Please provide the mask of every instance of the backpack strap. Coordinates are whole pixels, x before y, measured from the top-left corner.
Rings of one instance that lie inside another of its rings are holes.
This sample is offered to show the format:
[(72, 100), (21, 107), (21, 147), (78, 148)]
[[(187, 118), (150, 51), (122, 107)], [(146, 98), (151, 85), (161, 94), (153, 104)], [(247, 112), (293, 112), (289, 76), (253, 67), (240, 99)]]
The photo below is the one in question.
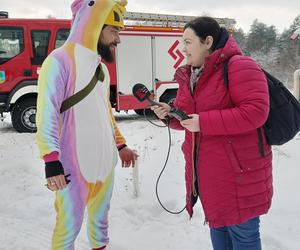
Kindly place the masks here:
[[(262, 127), (258, 127), (260, 128), (257, 128), (258, 138), (259, 144), (259, 148), (260, 154), (262, 158), (265, 156), (264, 146), (263, 144), (263, 140)], [(226, 59), (228, 60), (224, 61), (223, 72), (224, 84), (227, 90), (229, 87), (229, 81), (228, 72), (228, 68), (229, 60), (231, 59)]]
[(95, 73), (93, 76), (93, 77), (89, 83), (82, 89), (73, 95), (69, 97), (65, 100), (63, 102), (60, 109), (60, 113), (62, 113), (64, 112), (73, 106), (78, 103), (91, 93), (90, 92), (94, 89), (94, 88), (98, 80), (103, 81), (104, 79), (104, 73), (101, 64), (101, 62), (96, 69)]
[(224, 84), (226, 88), (227, 90), (229, 86), (228, 87), (229, 82), (228, 73), (228, 69), (229, 59), (228, 59), (224, 62), (223, 71)]
[(262, 158), (265, 156), (264, 146), (263, 144), (263, 140), (262, 127), (259, 127), (257, 130), (258, 135), (259, 145), (260, 154)]

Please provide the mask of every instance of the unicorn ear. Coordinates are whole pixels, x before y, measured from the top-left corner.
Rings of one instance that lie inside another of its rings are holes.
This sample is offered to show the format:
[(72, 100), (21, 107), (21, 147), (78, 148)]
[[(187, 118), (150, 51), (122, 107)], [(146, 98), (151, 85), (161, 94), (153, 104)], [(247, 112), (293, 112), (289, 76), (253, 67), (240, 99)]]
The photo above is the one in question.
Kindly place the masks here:
[(127, 0), (115, 0), (114, 3), (115, 3), (113, 7), (107, 17), (105, 21), (105, 24), (108, 25), (115, 26), (119, 27), (123, 29), (124, 27), (124, 23), (123, 16), (126, 11), (126, 9), (125, 7), (127, 3)]
[(128, 1), (126, 0), (115, 0), (115, 3), (125, 7), (127, 5)]
[(72, 18), (72, 24), (74, 20), (77, 13), (81, 7), (84, 1), (85, 0), (76, 0), (71, 4)]

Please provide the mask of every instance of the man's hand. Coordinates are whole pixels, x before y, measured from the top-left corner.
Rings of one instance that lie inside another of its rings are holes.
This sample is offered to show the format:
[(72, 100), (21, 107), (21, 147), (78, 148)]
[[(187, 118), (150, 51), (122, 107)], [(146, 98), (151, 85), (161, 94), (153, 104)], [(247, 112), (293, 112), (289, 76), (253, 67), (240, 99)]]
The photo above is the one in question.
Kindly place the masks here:
[(182, 126), (191, 132), (200, 132), (199, 117), (199, 115), (197, 114), (192, 114), (188, 116), (192, 118), (190, 119), (186, 119), (180, 122)]
[(48, 189), (52, 191), (56, 191), (64, 189), (67, 185), (66, 181), (65, 176), (61, 174), (62, 175), (54, 176), (53, 176), (47, 179), (47, 185)]
[(135, 166), (136, 161), (139, 156), (136, 152), (135, 150), (132, 150), (126, 146), (119, 151), (119, 155), (122, 163), (122, 167), (128, 168), (129, 167), (132, 165), (133, 168)]
[(70, 174), (66, 175), (64, 173), (64, 169), (61, 162), (57, 160), (58, 161), (46, 162), (45, 165), (45, 174), (47, 181), (47, 185), (48, 189), (52, 191), (56, 191), (64, 189), (70, 181), (70, 180), (66, 179), (70, 176)]

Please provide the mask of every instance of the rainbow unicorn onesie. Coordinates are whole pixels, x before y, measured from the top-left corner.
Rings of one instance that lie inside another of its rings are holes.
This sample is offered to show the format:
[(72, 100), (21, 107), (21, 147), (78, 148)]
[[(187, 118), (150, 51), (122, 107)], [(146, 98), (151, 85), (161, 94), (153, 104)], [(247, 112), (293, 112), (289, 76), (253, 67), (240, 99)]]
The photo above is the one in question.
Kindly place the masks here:
[[(69, 37), (63, 46), (55, 50), (47, 57), (42, 66), (38, 80), (37, 123), (37, 140), (41, 156), (47, 162), (60, 162), (66, 175), (70, 174), (70, 182), (67, 187), (56, 192), (55, 206), (57, 217), (52, 242), (52, 250), (69, 250), (74, 249), (74, 242), (81, 228), (85, 209), (88, 211), (87, 225), (89, 241), (92, 249), (104, 249), (108, 242), (108, 212), (113, 188), (114, 170), (118, 157), (118, 151), (116, 145), (126, 143), (116, 125), (109, 100), (109, 93), (110, 77), (106, 66), (102, 64), (103, 71), (105, 76), (103, 82), (99, 81), (89, 95), (60, 115), (60, 108), (64, 100), (81, 90), (90, 82), (101, 60), (97, 52), (97, 45), (101, 31), (104, 25), (124, 25), (122, 16), (125, 10), (126, 1), (102, 0), (76, 0), (72, 5), (72, 9), (75, 14)], [(117, 13), (121, 17), (118, 24), (113, 21)]]

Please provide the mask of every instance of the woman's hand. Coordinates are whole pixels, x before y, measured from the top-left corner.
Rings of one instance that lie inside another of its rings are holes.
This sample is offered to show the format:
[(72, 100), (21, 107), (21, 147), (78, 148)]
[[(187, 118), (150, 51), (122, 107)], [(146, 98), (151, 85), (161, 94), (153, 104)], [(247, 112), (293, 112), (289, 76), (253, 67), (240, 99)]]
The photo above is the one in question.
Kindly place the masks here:
[(200, 132), (199, 117), (199, 115), (197, 114), (189, 114), (188, 116), (192, 118), (188, 119), (187, 119), (180, 122), (180, 123), (182, 126), (183, 127), (191, 132)]
[(153, 110), (156, 115), (157, 115), (159, 119), (166, 119), (166, 116), (168, 116), (170, 109), (171, 111), (171, 106), (169, 106), (169, 105), (165, 103), (159, 102), (160, 105), (151, 106), (151, 110)]

